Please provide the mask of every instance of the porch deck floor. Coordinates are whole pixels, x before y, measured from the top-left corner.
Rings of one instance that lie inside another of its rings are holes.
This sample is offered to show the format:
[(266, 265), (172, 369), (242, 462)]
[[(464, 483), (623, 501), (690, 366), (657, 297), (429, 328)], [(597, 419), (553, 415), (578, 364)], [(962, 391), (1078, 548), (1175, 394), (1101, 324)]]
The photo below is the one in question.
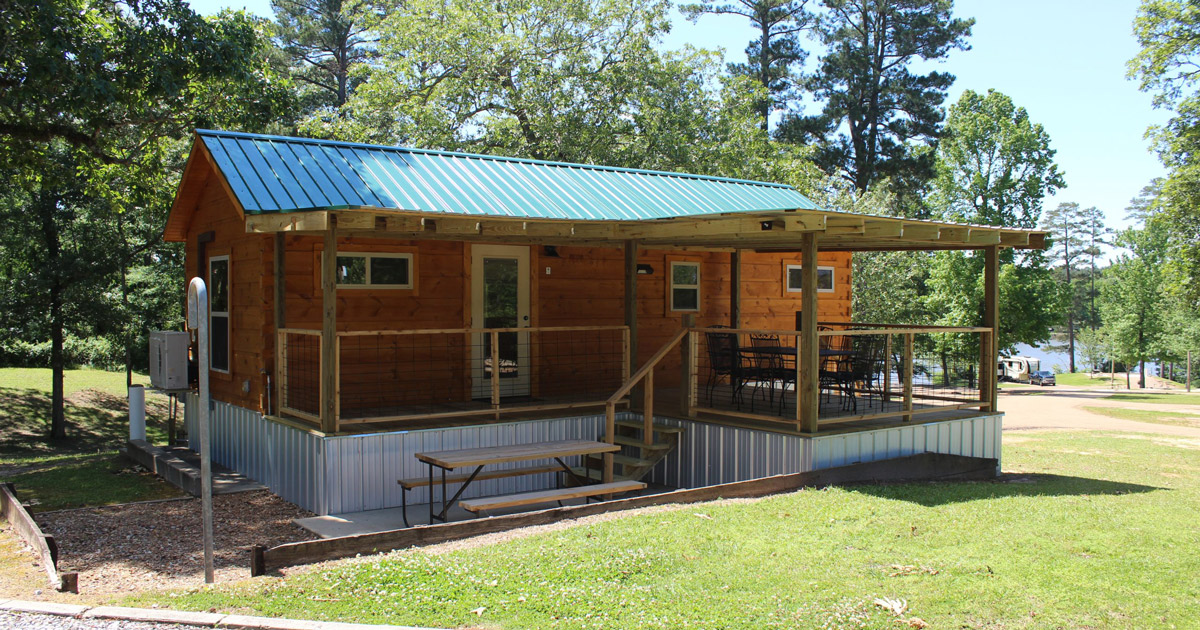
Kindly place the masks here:
[[(402, 507), (389, 508), (295, 519), (296, 525), (322, 538), (330, 538), (383, 532), (405, 528)], [(408, 519), (411, 527), (430, 525), (428, 503), (408, 506)], [(542, 505), (490, 510), (487, 516), (499, 516), (557, 507), (555, 502)], [(460, 522), (485, 518), (466, 511), (454, 505), (448, 513), (448, 522)], [(622, 494), (620, 498), (657, 494), (671, 491), (673, 489), (659, 486), (648, 486), (643, 490)], [(561, 501), (563, 506), (584, 505), (584, 498)]]

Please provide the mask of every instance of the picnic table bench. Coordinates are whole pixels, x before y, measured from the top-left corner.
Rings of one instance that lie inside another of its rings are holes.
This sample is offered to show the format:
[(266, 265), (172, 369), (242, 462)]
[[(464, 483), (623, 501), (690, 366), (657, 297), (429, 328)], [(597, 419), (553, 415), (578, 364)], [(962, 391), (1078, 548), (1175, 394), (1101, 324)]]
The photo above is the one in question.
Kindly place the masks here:
[[(584, 477), (578, 476), (562, 459), (567, 457), (582, 456), (586, 470), (589, 455), (619, 452), (619, 445), (589, 440), (564, 440), (506, 446), (484, 447), (420, 453), (416, 454), (417, 459), (429, 466), (428, 477), (397, 480), (404, 490), (402, 501), (404, 521), (408, 527), (406, 491), (419, 487), (430, 487), (430, 524), (436, 519), (445, 522), (448, 510), (456, 501), (463, 509), (477, 514), (486, 510), (621, 493), (644, 488), (646, 483), (628, 480), (599, 484), (589, 483), (586, 471)], [(474, 480), (503, 478), (562, 471), (579, 486), (474, 499), (458, 502), (459, 498)], [(551, 459), (556, 463), (495, 470), (483, 471), (484, 466), (521, 462), (530, 462)], [(442, 505), (441, 512), (434, 513), (433, 487), (439, 483), (435, 477), (435, 467), (441, 470), (440, 478)], [(462, 483), (455, 495), (447, 500), (447, 484)], [(472, 469), (470, 473), (447, 474), (458, 469)]]

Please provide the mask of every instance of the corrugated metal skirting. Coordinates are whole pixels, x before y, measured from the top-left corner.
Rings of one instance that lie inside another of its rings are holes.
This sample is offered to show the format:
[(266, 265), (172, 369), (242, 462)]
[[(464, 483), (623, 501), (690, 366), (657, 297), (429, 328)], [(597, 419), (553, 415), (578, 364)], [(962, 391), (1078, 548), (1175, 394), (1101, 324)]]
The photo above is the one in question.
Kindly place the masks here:
[[(213, 402), (213, 460), (264, 483), (279, 496), (317, 514), (336, 514), (400, 506), (401, 492), (397, 479), (428, 475), (428, 468), (414, 457), (419, 452), (573, 439), (597, 439), (603, 432), (604, 416), (592, 415), (475, 426), (330, 437), (322, 437), (262, 418), (262, 414), (221, 402)], [(812, 438), (662, 417), (656, 422), (685, 427), (678, 446), (649, 474), (648, 481), (670, 487), (691, 488), (933, 452), (1000, 459), (1002, 414)], [(556, 482), (553, 473), (475, 482), (463, 497), (487, 496), (552, 488)], [(195, 440), (197, 396), (189, 395), (184, 409), (189, 438)], [(409, 505), (428, 502), (428, 488), (410, 492)], [(641, 416), (623, 412), (622, 420)]]
[(656, 422), (685, 427), (678, 448), (670, 453), (652, 472), (649, 481), (677, 488), (691, 488), (874, 461), (930, 452), (1000, 459), (1002, 414), (812, 438), (670, 418), (657, 418)]

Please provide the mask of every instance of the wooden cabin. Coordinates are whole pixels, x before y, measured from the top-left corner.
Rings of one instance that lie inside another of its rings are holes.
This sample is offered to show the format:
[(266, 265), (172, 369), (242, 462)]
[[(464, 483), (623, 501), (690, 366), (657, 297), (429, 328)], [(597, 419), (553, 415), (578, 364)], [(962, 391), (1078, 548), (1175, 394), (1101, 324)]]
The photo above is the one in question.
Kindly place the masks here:
[[(215, 460), (255, 477), (289, 500), (322, 514), (394, 506), (403, 496), (395, 481), (422, 472), (413, 449), (517, 443), (547, 436), (620, 441), (621, 430), (641, 422), (644, 445), (669, 435), (670, 451), (649, 454), (628, 439), (624, 468), (654, 482), (682, 487), (930, 451), (998, 457), (1000, 416), (995, 405), (995, 369), (995, 356), (997, 251), (1003, 247), (1041, 248), (1040, 232), (857, 215), (823, 210), (789, 186), (761, 182), (295, 138), (200, 130), (164, 232), (166, 240), (185, 243), (187, 276), (205, 278), (210, 295), (210, 381), (215, 410)], [(987, 258), (988, 305), (978, 328), (936, 329), (854, 323), (850, 298), (854, 250), (911, 249), (980, 249)], [(921, 363), (931, 335), (968, 336), (976, 349), (963, 368)], [(536, 488), (550, 479), (481, 482), (478, 493)], [(872, 364), (862, 370), (851, 365), (871, 347)], [(194, 424), (195, 399), (188, 406), (188, 425)]]

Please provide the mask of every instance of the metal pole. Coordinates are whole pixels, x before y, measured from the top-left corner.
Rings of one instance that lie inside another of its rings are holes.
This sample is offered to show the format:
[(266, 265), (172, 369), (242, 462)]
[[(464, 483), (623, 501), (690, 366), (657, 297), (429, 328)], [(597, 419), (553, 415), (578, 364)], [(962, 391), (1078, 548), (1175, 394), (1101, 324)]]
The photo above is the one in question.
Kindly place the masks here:
[(209, 304), (206, 286), (202, 278), (197, 277), (192, 279), (188, 289), (188, 329), (196, 331), (198, 345), (199, 391), (198, 410), (202, 487), (202, 529), (203, 535), (205, 582), (211, 585), (214, 581), (212, 482), (211, 469), (209, 420), (211, 404), (209, 384), (209, 332), (208, 328)]

